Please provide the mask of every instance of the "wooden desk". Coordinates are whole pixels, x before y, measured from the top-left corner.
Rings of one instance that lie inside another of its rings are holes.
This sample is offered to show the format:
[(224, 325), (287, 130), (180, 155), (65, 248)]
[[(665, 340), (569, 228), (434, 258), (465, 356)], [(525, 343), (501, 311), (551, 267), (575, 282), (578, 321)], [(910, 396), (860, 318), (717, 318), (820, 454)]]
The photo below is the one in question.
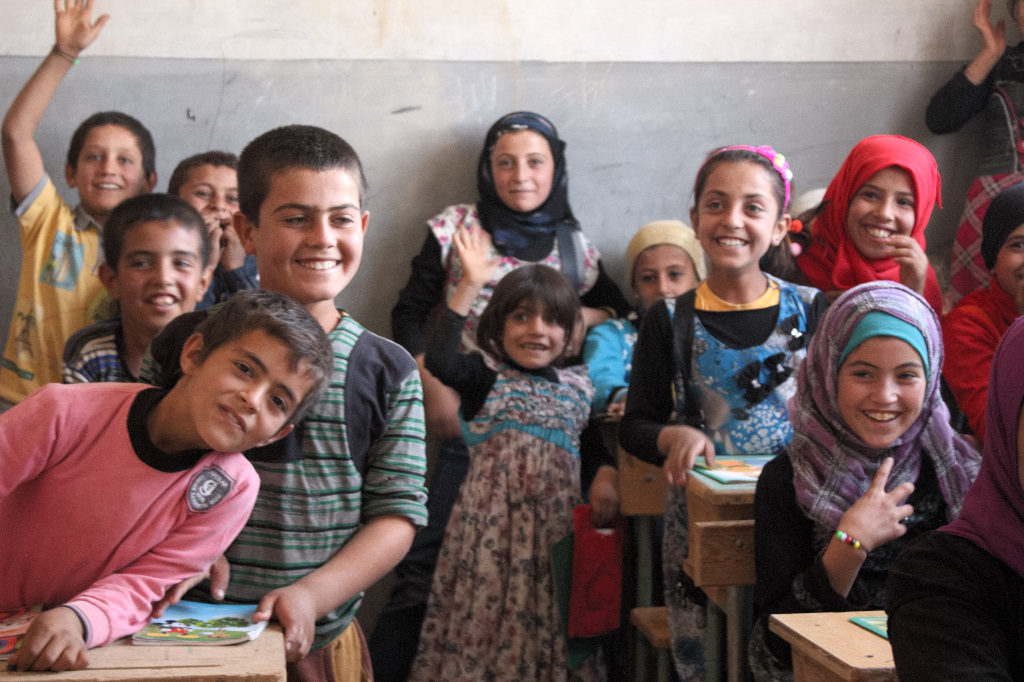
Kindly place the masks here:
[(236, 680), (259, 682), (285, 682), (286, 676), (283, 633), (279, 625), (271, 624), (256, 640), (242, 644), (222, 646), (136, 646), (123, 639), (107, 646), (89, 650), (90, 667), (84, 670), (58, 673), (48, 672), (8, 672), (4, 663), (0, 661), (0, 680), (15, 682), (51, 682), (55, 680), (89, 682), (110, 682), (116, 680), (139, 680), (173, 682), (228, 682)]
[(873, 616), (884, 615), (883, 611), (827, 613), (777, 614), (771, 616), (770, 629), (792, 645), (795, 682), (824, 682), (833, 680), (866, 681), (897, 680), (891, 648), (887, 640), (849, 621), (850, 616)]
[[(726, 615), (726, 674), (730, 681), (748, 679), (746, 659), (747, 642), (752, 622), (752, 587), (755, 581), (753, 502), (756, 483), (720, 483), (695, 471), (689, 473), (686, 486), (689, 540), (689, 555), (684, 562), (684, 570), (693, 580)], [(715, 641), (708, 640), (708, 679), (719, 679), (720, 675)], [(720, 627), (715, 605), (709, 604), (708, 630), (713, 636)]]

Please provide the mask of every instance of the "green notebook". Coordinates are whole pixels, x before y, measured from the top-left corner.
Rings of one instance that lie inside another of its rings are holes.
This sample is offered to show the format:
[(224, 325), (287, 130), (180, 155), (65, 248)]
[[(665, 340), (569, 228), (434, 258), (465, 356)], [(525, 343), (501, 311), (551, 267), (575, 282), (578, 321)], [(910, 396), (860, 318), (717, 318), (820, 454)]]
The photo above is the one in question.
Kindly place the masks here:
[(850, 617), (850, 621), (888, 640), (887, 627), (887, 616), (858, 616)]

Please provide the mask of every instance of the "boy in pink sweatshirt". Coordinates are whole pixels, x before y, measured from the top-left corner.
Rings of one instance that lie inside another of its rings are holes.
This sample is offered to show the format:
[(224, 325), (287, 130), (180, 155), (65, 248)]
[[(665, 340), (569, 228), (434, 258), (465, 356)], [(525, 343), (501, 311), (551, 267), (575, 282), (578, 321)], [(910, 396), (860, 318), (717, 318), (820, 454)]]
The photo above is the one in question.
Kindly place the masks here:
[(182, 378), (168, 391), (141, 384), (106, 383), (45, 386), (0, 417), (0, 526), (5, 532), (0, 561), (0, 610), (43, 604), (44, 610), (34, 621), (8, 666), (20, 670), (67, 670), (87, 667), (86, 650), (139, 630), (167, 588), (205, 568), (223, 552), (250, 516), (260, 479), (241, 452), (285, 437), (317, 399), (333, 362), (328, 338), (316, 320), (292, 299), (266, 290), (251, 290), (232, 298), (190, 336), (181, 352)]

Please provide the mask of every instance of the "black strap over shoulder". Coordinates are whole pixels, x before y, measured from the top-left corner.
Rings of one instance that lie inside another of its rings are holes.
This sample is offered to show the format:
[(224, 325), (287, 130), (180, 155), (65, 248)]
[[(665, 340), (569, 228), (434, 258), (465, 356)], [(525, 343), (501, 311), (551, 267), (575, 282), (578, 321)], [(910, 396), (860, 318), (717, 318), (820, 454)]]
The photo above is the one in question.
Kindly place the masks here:
[(564, 224), (560, 224), (556, 229), (557, 243), (562, 272), (570, 282), (574, 290), (578, 292), (585, 279), (585, 257), (583, 253), (582, 245), (575, 235), (576, 231)]
[(705, 423), (699, 392), (693, 377), (692, 366), (692, 352), (694, 337), (694, 325), (696, 289), (687, 292), (676, 298), (675, 307), (672, 321), (673, 329), (673, 353), (676, 367), (679, 373), (683, 392), (683, 414), (677, 415), (677, 422), (703, 430)]

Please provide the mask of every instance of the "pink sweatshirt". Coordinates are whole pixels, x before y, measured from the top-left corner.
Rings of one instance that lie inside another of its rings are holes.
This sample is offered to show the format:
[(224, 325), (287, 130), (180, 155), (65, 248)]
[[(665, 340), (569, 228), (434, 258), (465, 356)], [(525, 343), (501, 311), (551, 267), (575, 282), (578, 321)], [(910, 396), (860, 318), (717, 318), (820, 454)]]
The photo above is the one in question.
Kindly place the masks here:
[(180, 453), (170, 456), (153, 448), (144, 429), (145, 415), (138, 407), (129, 426), (129, 411), (140, 392), (153, 389), (141, 384), (98, 383), (73, 385), (48, 384), (0, 417), (0, 609), (42, 604), (47, 608), (65, 604), (75, 609), (86, 625), (86, 646), (99, 646), (140, 629), (148, 620), (152, 605), (170, 586), (205, 569), (228, 546), (246, 522), (257, 496), (259, 480), (250, 463), (239, 453)]

